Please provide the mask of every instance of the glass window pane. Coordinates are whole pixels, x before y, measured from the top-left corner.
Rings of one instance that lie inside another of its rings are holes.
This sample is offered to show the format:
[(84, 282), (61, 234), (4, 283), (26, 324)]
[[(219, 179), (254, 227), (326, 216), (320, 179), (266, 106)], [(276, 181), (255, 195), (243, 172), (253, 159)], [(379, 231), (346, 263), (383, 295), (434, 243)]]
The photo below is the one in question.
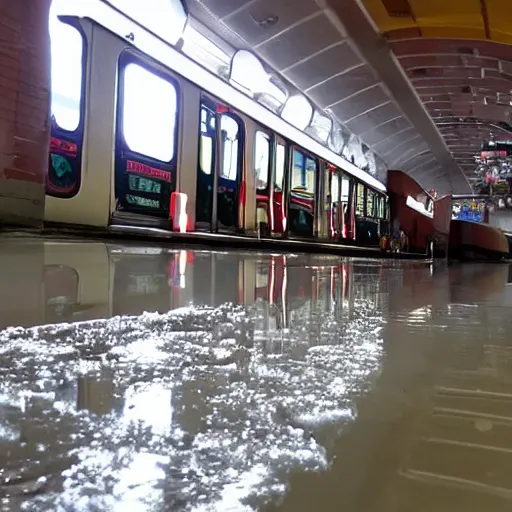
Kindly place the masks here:
[(356, 215), (360, 216), (364, 216), (364, 186), (360, 184), (357, 184), (356, 208)]
[(125, 69), (123, 87), (123, 134), (127, 145), (133, 151), (167, 163), (173, 159), (176, 126), (177, 94), (175, 87), (168, 81), (158, 76), (139, 65), (129, 64)]
[(213, 163), (213, 137), (205, 135), (201, 135), (200, 142), (200, 167), (203, 173), (210, 175), (212, 171)]
[(232, 181), (236, 181), (238, 172), (238, 158), (239, 136), (239, 124), (231, 117), (224, 114), (221, 118), (221, 128), (223, 147), (223, 163), (220, 175), (221, 177)]
[(294, 149), (293, 154), (292, 180), (291, 189), (302, 188), (305, 186), (304, 177), (304, 156), (298, 151)]
[(284, 187), (285, 161), (285, 146), (281, 144), (277, 144), (276, 155), (275, 186), (275, 191), (282, 192)]
[(316, 160), (310, 158), (306, 158), (306, 163), (305, 167), (306, 173), (306, 190), (311, 193), (314, 193), (315, 185), (315, 178), (317, 166), (316, 164)]
[(315, 189), (315, 178), (317, 167), (316, 160), (304, 156), (299, 150), (294, 150), (293, 155), (292, 182), (292, 189), (300, 189), (309, 193), (313, 194)]
[(80, 123), (81, 111), (80, 113), (82, 91), (83, 39), (79, 31), (75, 28), (59, 21), (55, 16), (51, 16), (49, 26), (51, 41), (51, 112), (54, 119), (60, 129), (72, 132), (77, 129)]
[(255, 136), (254, 163), (256, 184), (257, 190), (263, 190), (267, 187), (268, 181), (270, 158), (270, 141), (267, 135), (262, 132), (258, 131)]
[(281, 113), (281, 117), (290, 124), (301, 130), (305, 130), (312, 118), (313, 112), (313, 108), (308, 100), (303, 95), (296, 95), (288, 98)]
[(337, 173), (332, 174), (331, 193), (331, 200), (332, 204), (336, 204), (338, 202), (340, 190), (339, 177)]
[(366, 216), (369, 217), (373, 217), (374, 215), (374, 192), (370, 190), (367, 191), (366, 212)]
[(347, 176), (342, 176), (341, 195), (341, 200), (344, 202), (348, 202), (349, 196), (350, 184), (350, 180)]

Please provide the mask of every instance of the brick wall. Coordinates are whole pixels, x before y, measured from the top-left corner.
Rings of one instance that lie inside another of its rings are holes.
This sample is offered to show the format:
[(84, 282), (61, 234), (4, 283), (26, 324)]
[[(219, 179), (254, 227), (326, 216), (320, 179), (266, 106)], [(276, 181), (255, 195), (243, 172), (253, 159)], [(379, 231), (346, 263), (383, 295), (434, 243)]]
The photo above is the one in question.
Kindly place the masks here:
[(48, 159), (49, 127), (50, 77), (50, 44), (48, 30), (48, 17), (51, 0), (0, 0), (0, 224), (11, 223), (29, 225), (41, 225), (44, 213), (44, 180)]

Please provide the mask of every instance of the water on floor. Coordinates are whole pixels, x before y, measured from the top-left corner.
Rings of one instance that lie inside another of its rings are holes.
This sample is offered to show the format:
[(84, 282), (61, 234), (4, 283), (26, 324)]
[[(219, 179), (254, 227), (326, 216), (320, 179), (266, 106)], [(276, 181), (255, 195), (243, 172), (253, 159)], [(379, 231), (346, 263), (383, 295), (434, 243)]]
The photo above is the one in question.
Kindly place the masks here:
[(89, 242), (9, 241), (0, 241), (0, 511), (175, 511), (214, 512), (343, 510), (350, 511), (508, 511), (512, 505), (512, 301), (511, 271), (507, 265), (459, 266), (410, 262), (344, 259), (328, 256), (192, 251)]

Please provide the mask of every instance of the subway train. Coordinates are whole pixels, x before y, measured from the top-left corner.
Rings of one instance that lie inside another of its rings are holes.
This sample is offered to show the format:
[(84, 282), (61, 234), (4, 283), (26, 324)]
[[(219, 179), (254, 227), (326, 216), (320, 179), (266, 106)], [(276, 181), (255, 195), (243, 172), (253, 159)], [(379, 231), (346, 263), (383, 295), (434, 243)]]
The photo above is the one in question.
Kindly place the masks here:
[[(74, 2), (54, 0), (50, 20), (52, 55), (52, 119), (51, 146), (46, 188), (45, 224), (56, 226), (72, 225), (100, 229), (116, 226), (133, 226), (174, 231), (236, 233), (248, 236), (307, 239), (378, 246), (381, 233), (389, 227), (389, 204), (385, 185), (286, 120), (274, 111), (193, 61), (179, 49), (148, 30), (141, 24), (101, 0)], [(232, 67), (237, 56), (250, 65), (251, 53), (240, 51), (233, 58)]]

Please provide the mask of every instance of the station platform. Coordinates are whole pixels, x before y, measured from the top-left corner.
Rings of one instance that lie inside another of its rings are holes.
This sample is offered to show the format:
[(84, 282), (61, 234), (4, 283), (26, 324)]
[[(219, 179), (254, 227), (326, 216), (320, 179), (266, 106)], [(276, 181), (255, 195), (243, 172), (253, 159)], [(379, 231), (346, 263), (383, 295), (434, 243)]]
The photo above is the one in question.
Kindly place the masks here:
[(261, 251), (308, 253), (320, 253), (351, 257), (426, 260), (432, 259), (425, 254), (415, 253), (405, 253), (395, 254), (383, 252), (377, 247), (333, 243), (300, 239), (257, 238), (235, 234), (221, 233), (194, 232), (180, 233), (157, 228), (120, 225), (112, 225), (107, 229), (100, 229), (76, 227), (46, 226), (41, 230), (5, 229), (0, 233), (9, 237), (19, 237), (39, 235), (44, 238), (61, 239), (82, 239), (87, 238), (103, 240), (110, 240), (179, 245), (179, 247), (210, 248), (237, 249)]

